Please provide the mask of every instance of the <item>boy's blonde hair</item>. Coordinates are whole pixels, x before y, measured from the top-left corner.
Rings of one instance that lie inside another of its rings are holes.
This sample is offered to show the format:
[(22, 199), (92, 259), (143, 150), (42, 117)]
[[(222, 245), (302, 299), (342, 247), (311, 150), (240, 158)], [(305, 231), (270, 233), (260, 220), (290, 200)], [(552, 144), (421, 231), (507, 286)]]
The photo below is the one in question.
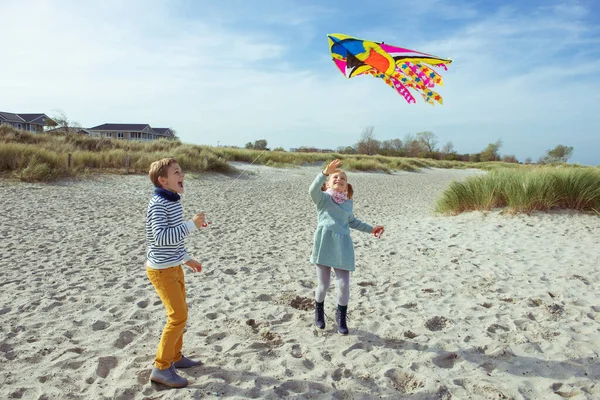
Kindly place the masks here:
[(160, 177), (167, 178), (168, 168), (172, 164), (178, 162), (173, 158), (163, 158), (163, 159), (153, 162), (150, 167), (149, 172), (149, 177), (155, 187), (162, 187), (157, 179)]

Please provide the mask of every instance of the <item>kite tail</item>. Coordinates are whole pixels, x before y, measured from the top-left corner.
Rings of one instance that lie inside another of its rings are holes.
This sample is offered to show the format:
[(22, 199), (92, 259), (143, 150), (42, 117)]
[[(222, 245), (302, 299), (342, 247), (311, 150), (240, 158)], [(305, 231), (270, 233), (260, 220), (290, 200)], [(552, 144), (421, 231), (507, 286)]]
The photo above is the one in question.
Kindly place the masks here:
[(416, 99), (414, 97), (406, 87), (398, 80), (392, 77), (390, 77), (391, 86), (410, 104), (412, 103), (416, 103)]
[[(405, 61), (396, 66), (396, 72), (400, 74), (405, 76), (408, 80), (413, 81), (419, 83), (423, 82), (425, 80), (421, 77), (423, 74), (418, 75), (420, 71), (418, 71), (414, 68), (410, 62)], [(405, 83), (405, 80), (402, 81)]]
[(416, 99), (414, 97), (406, 87), (406, 86), (402, 84), (399, 80), (392, 76), (377, 73), (373, 71), (367, 72), (373, 76), (373, 77), (382, 79), (383, 81), (398, 92), (409, 104), (416, 103)]
[(422, 81), (425, 86), (430, 87), (434, 87), (435, 85), (433, 81), (423, 72), (419, 66), (419, 64), (415, 64), (408, 62), (404, 62), (409, 65), (408, 66)]
[(436, 85), (443, 86), (443, 80), (441, 76), (435, 71), (431, 68), (425, 65), (417, 64), (423, 73), (433, 82), (433, 86), (429, 86), (429, 87), (433, 87)]
[(395, 79), (402, 85), (406, 88), (410, 88), (418, 92), (424, 99), (427, 103), (434, 105), (434, 101), (438, 102), (439, 104), (443, 104), (442, 96), (425, 86), (423, 82), (417, 77), (412, 80), (410, 76), (405, 76), (397, 72), (393, 77)]
[(443, 100), (441, 96), (437, 93), (431, 90), (426, 90), (420, 93), (426, 102), (434, 106), (436, 101), (437, 102), (441, 105), (443, 104)]

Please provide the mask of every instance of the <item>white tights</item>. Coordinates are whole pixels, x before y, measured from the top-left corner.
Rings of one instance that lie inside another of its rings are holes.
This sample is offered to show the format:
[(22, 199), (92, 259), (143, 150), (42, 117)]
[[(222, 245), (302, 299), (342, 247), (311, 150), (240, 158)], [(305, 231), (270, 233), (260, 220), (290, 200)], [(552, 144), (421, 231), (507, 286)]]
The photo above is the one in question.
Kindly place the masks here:
[[(350, 291), (350, 271), (333, 268), (336, 276), (336, 282), (338, 298), (338, 305), (347, 306), (349, 301)], [(330, 285), (331, 271), (331, 267), (322, 265), (316, 264), (316, 269), (318, 284), (315, 294), (315, 300), (320, 303), (324, 301), (328, 289)]]

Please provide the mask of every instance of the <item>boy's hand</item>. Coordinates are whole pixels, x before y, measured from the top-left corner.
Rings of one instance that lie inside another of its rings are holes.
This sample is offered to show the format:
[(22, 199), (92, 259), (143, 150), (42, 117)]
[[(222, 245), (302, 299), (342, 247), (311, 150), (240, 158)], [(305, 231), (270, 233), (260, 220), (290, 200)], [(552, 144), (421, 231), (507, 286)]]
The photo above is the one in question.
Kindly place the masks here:
[(384, 227), (380, 225), (374, 225), (373, 228), (372, 233), (373, 233), (375, 237), (380, 238), (384, 232)]
[(204, 212), (200, 212), (200, 213), (195, 214), (193, 218), (192, 219), (196, 227), (199, 229), (206, 223), (206, 217)]
[(201, 272), (202, 270), (202, 265), (198, 262), (195, 260), (189, 260), (189, 261), (185, 263), (193, 272)]
[(339, 172), (339, 167), (341, 166), (341, 162), (339, 159), (335, 159), (335, 160), (329, 163), (323, 173), (326, 175), (329, 175), (336, 172)]

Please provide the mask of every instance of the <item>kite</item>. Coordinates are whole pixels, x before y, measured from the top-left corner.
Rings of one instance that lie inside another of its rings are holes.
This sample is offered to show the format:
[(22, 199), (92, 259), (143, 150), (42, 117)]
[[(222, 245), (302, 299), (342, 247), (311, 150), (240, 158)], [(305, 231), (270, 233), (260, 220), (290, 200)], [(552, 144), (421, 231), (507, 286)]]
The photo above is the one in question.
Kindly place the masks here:
[(420, 94), (426, 102), (432, 105), (436, 102), (443, 104), (442, 97), (431, 89), (438, 85), (443, 87), (443, 79), (432, 67), (441, 67), (447, 70), (447, 65), (453, 61), (428, 54), (379, 42), (368, 41), (342, 34), (329, 34), (328, 38), (331, 55), (335, 64), (344, 75), (348, 78), (361, 75), (369, 75), (381, 79), (400, 94), (409, 104), (417, 102), (409, 89), (413, 89)]

